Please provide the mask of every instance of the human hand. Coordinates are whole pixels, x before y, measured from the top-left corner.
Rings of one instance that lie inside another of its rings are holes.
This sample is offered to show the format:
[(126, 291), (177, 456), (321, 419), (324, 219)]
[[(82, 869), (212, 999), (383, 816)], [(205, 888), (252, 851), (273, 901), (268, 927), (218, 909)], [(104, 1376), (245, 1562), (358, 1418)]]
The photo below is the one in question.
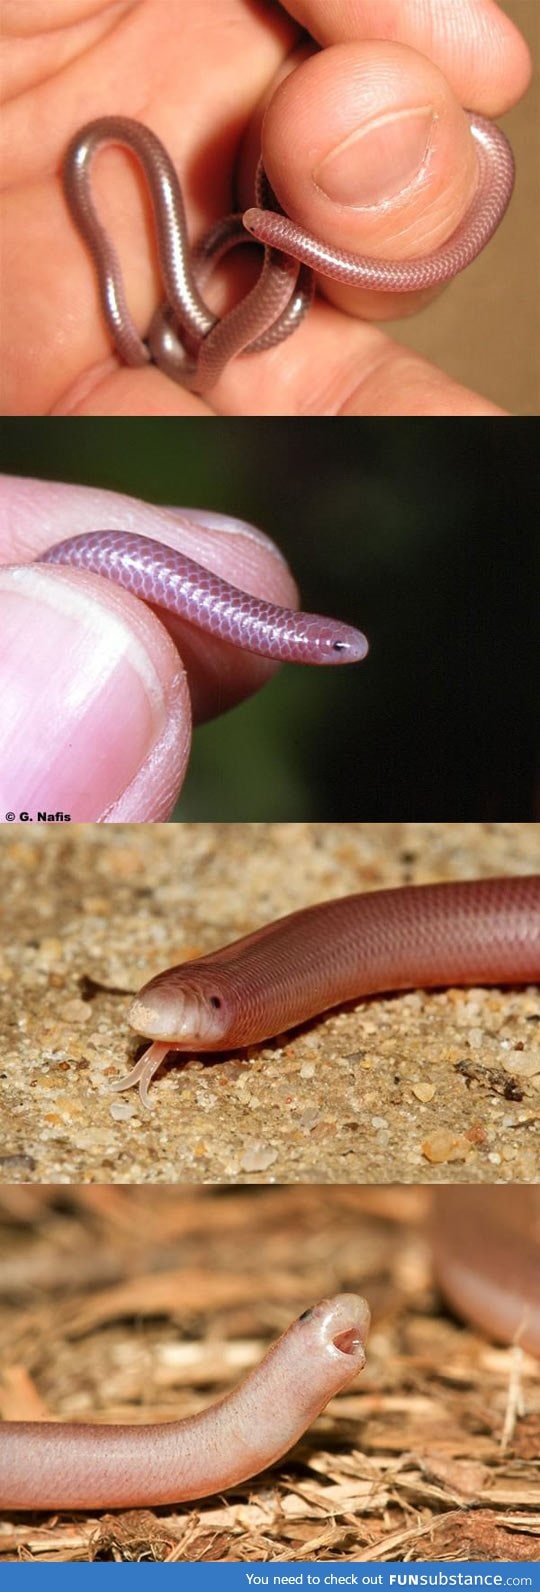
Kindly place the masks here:
[[(239, 0), (140, 0), (136, 8), (94, 0), (32, 0), (21, 19), (20, 7), (6, 0), (4, 16), (8, 86), (12, 95), (5, 118), (10, 151), (10, 188), (6, 206), (6, 328), (14, 331), (5, 359), (6, 407), (11, 411), (92, 414), (390, 414), (495, 413), (499, 411), (393, 341), (370, 322), (410, 312), (426, 302), (426, 295), (365, 295), (328, 284), (299, 332), (277, 349), (234, 361), (211, 395), (211, 405), (178, 387), (153, 368), (126, 370), (112, 356), (97, 297), (93, 266), (69, 216), (58, 177), (63, 152), (77, 124), (112, 110), (137, 117), (153, 127), (169, 150), (182, 179), (193, 237), (232, 207), (235, 168), (241, 203), (249, 204), (261, 133), (262, 105), (268, 103), (262, 136), (264, 163), (280, 199), (309, 230), (331, 235), (333, 245), (398, 259), (426, 252), (451, 234), (467, 208), (475, 187), (474, 153), (462, 104), (495, 117), (520, 97), (529, 78), (527, 46), (493, 0), (427, 0), (422, 8), (403, 0), (289, 0), (287, 7), (253, 7)], [(95, 184), (99, 210), (119, 249), (130, 303), (139, 326), (145, 330), (161, 294), (143, 190), (125, 154), (113, 150), (96, 163)], [(311, 173), (343, 138), (349, 140), (341, 162), (347, 204), (325, 200)], [(428, 172), (421, 169), (427, 134), (425, 114), (420, 116), (420, 150), (413, 154), (413, 107), (436, 107)], [(298, 22), (324, 47), (318, 54), (291, 53), (299, 41)], [(242, 283), (247, 262), (238, 260), (235, 274)], [(350, 187), (362, 175), (362, 194)]]
[(160, 821), (169, 817), (184, 780), (190, 754), (192, 715), (196, 722), (225, 711), (263, 685), (275, 671), (275, 665), (203, 633), (169, 615), (157, 617), (148, 606), (114, 584), (83, 570), (38, 565), (33, 562), (45, 548), (73, 533), (109, 528), (138, 531), (181, 549), (239, 587), (287, 606), (296, 606), (297, 590), (283, 557), (267, 536), (247, 524), (208, 512), (172, 510), (99, 489), (4, 476), (0, 482), (0, 691), (3, 727), (0, 766), (0, 822), (26, 811), (34, 820), (39, 810), (66, 813), (76, 822)]

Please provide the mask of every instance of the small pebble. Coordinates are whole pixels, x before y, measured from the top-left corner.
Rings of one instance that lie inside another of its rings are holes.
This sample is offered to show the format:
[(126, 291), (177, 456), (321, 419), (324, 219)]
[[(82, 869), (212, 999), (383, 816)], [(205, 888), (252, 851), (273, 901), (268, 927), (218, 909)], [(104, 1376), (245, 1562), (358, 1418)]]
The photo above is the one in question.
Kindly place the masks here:
[(300, 1115), (298, 1119), (298, 1125), (303, 1129), (310, 1131), (318, 1124), (321, 1119), (321, 1113), (315, 1108), (311, 1107), (304, 1110)]
[(38, 964), (43, 967), (49, 966), (61, 958), (63, 951), (63, 945), (61, 939), (54, 937), (44, 937), (41, 941), (38, 949), (36, 953), (36, 960)]
[[(94, 916), (109, 916), (111, 909), (110, 899), (103, 896), (96, 896), (84, 897), (80, 905), (83, 913)], [(111, 872), (116, 871), (116, 867), (113, 871), (111, 866)]]
[(420, 1102), (426, 1104), (432, 1101), (436, 1092), (435, 1085), (421, 1082), (412, 1086), (412, 1093)]
[(277, 1158), (277, 1150), (260, 1142), (255, 1142), (245, 1150), (241, 1158), (240, 1165), (243, 1170), (250, 1172), (265, 1171), (274, 1163)]
[(512, 1052), (502, 1060), (502, 1066), (505, 1071), (518, 1077), (531, 1078), (540, 1073), (540, 1051), (529, 1051), (522, 1054)]
[(92, 1016), (92, 1010), (89, 1002), (85, 1002), (78, 998), (74, 998), (64, 1003), (62, 1007), (62, 1019), (80, 1024), (87, 1023)]
[(463, 1137), (454, 1135), (443, 1129), (435, 1131), (428, 1140), (424, 1141), (421, 1147), (423, 1157), (433, 1164), (441, 1164), (445, 1162), (464, 1161), (470, 1152), (471, 1146)]
[(196, 1091), (196, 1102), (200, 1109), (209, 1113), (213, 1111), (218, 1104), (218, 1096), (214, 1093), (205, 1091), (201, 1089)]
[(129, 1101), (122, 1101), (118, 1100), (111, 1103), (109, 1109), (111, 1117), (116, 1121), (126, 1121), (131, 1119), (135, 1113), (136, 1106)]

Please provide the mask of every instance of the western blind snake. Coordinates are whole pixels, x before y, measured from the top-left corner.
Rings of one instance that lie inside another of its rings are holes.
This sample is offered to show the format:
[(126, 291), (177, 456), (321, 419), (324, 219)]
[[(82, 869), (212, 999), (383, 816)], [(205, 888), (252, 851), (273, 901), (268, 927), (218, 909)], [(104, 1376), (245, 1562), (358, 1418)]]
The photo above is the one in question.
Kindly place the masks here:
[[(356, 1295), (344, 1294), (322, 1301), (295, 1321), (242, 1383), (227, 1396), (195, 1416), (171, 1424), (127, 1426), (40, 1422), (8, 1422), (0, 1427), (0, 1505), (6, 1510), (92, 1509), (157, 1505), (197, 1498), (229, 1488), (274, 1463), (296, 1442), (334, 1394), (348, 1386), (363, 1368), (370, 1317), (368, 1304)], [(540, 1359), (540, 1190), (531, 1188), (451, 1188), (440, 1188), (433, 1193), (432, 1242), (435, 1275), (454, 1309), (502, 1342), (516, 1342)]]
[(369, 649), (364, 635), (354, 627), (322, 616), (284, 608), (242, 591), (176, 549), (141, 535), (113, 529), (82, 534), (53, 545), (40, 555), (38, 563), (88, 569), (114, 581), (138, 597), (184, 619), (198, 628), (245, 651), (279, 661), (321, 665), (337, 665), (361, 661)]
[(431, 1230), (433, 1259), (435, 1275), (447, 1299), (457, 1312), (470, 1320), (488, 1336), (507, 1343), (514, 1342), (540, 1360), (540, 1188), (536, 1186), (503, 1186), (489, 1187), (443, 1186), (434, 1190)]
[(197, 1415), (177, 1422), (142, 1426), (84, 1425), (31, 1422), (7, 1423), (0, 1431), (0, 1505), (16, 1509), (75, 1509), (125, 1507), (174, 1503), (218, 1492), (248, 1478), (278, 1459), (294, 1444), (330, 1400), (363, 1370), (370, 1315), (366, 1301), (355, 1295), (345, 1294), (323, 1301), (300, 1316), (269, 1350), (260, 1364), (230, 1394)]
[[(493, 236), (511, 200), (515, 174), (512, 150), (503, 132), (486, 118), (467, 111), (477, 154), (478, 182), (475, 198), (450, 239), (425, 257), (399, 262), (370, 258), (334, 248), (309, 234), (282, 212), (260, 162), (257, 175), (254, 207), (216, 223), (196, 249), (190, 246), (181, 187), (171, 159), (155, 133), (134, 119), (115, 115), (100, 117), (81, 128), (70, 142), (64, 161), (64, 190), (74, 220), (95, 262), (104, 316), (118, 354), (128, 365), (139, 366), (151, 360), (170, 378), (201, 394), (211, 390), (232, 358), (242, 352), (255, 352), (279, 343), (297, 329), (313, 297), (313, 272), (352, 286), (402, 293), (443, 285), (470, 264)], [(141, 337), (128, 309), (121, 270), (116, 251), (96, 212), (90, 176), (91, 163), (98, 150), (111, 142), (131, 150), (142, 168), (152, 202), (165, 301), (154, 314), (146, 339)], [(202, 296), (205, 282), (220, 259), (234, 246), (255, 240), (265, 246), (260, 278), (243, 300), (222, 318), (213, 313)]]
[(347, 1001), (384, 991), (445, 985), (502, 984), (540, 981), (540, 875), (412, 886), (352, 895), (294, 912), (217, 951), (166, 970), (150, 980), (133, 1000), (127, 1020), (153, 1042), (128, 1075), (111, 1086), (118, 1091), (138, 1085), (142, 1104), (149, 1108), (148, 1087), (154, 1074), (169, 1050), (204, 1052), (231, 1050), (258, 1044)]

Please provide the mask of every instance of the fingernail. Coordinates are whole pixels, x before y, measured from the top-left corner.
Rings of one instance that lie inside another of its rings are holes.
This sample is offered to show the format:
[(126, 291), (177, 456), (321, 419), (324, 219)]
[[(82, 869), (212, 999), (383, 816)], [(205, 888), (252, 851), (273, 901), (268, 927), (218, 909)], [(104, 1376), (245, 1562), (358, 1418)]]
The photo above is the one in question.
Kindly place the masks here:
[(5, 673), (4, 690), (8, 707), (3, 756), (2, 798), (17, 793), (24, 808), (66, 809), (81, 821), (88, 821), (126, 789), (161, 732), (165, 711), (161, 684), (142, 645), (119, 614), (77, 589), (73, 583), (34, 565), (0, 572), (3, 625), (2, 648)]
[(287, 560), (271, 538), (257, 527), (236, 517), (213, 511), (190, 507), (183, 508), (171, 507), (167, 510), (184, 522), (186, 518), (202, 528), (244, 537), (268, 549), (286, 565)]
[(430, 105), (384, 116), (353, 133), (330, 153), (313, 173), (313, 180), (328, 198), (341, 205), (355, 207), (373, 206), (393, 197), (410, 184), (425, 163), (429, 150), (435, 112)]

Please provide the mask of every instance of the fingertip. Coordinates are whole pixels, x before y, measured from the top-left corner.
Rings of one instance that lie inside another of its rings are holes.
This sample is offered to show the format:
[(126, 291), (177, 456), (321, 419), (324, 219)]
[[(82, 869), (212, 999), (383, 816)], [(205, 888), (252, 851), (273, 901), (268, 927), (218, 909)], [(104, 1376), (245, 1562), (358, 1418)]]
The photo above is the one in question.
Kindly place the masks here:
[(294, 606), (298, 600), (298, 589), (284, 554), (269, 535), (251, 523), (232, 515), (191, 506), (186, 508), (168, 508), (165, 512), (172, 517), (178, 536), (178, 545), (192, 557), (209, 566), (230, 583), (259, 596), (286, 606)]
[[(217, 514), (217, 509), (195, 508), (191, 505), (186, 508), (168, 508), (167, 513), (172, 514), (179, 527), (185, 527), (186, 521), (201, 528), (201, 532), (217, 533), (216, 549), (228, 553), (228, 569), (230, 556), (239, 559), (239, 572), (253, 572), (259, 567), (265, 582), (269, 579), (279, 579), (280, 590), (287, 596), (287, 600), (296, 600), (298, 593), (284, 553), (266, 532), (246, 519), (239, 519), (236, 514)], [(223, 537), (231, 538), (228, 543), (221, 541)], [(228, 578), (233, 579), (230, 572)]]

